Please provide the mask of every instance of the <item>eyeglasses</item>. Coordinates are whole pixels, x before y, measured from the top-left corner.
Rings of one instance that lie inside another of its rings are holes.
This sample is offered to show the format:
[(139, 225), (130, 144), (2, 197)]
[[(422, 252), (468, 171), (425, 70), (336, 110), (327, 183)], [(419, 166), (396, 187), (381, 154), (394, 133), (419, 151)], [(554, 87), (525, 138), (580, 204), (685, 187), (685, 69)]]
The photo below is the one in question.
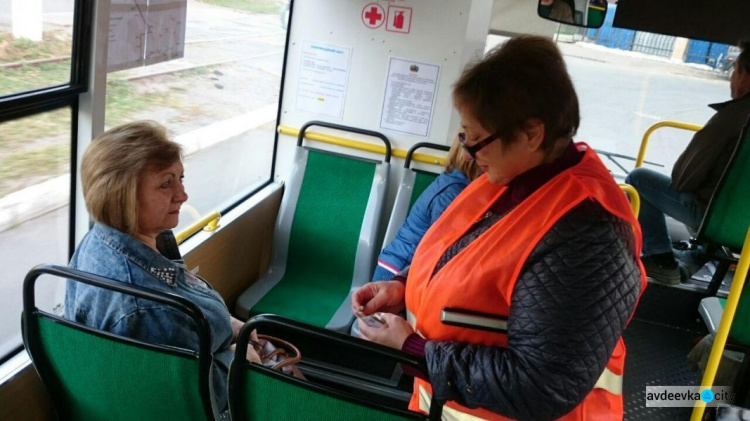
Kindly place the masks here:
[(486, 138), (470, 146), (466, 144), (466, 133), (462, 132), (458, 134), (459, 142), (464, 149), (469, 155), (472, 159), (476, 159), (476, 154), (482, 149), (491, 143), (499, 138), (497, 134), (493, 134)]

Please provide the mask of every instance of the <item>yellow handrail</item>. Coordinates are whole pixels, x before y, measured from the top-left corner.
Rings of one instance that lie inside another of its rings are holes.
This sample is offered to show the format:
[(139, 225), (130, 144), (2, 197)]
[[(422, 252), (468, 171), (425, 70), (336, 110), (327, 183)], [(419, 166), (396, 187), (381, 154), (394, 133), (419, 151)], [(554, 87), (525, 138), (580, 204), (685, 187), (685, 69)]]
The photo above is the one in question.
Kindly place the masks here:
[[(370, 152), (384, 154), (386, 150), (385, 146), (378, 145), (339, 137), (312, 131), (305, 132), (305, 138), (312, 140), (350, 148)], [(416, 153), (412, 155), (412, 160), (424, 163), (441, 166), (445, 164), (444, 158), (426, 154)], [(278, 125), (278, 132), (282, 134), (297, 137), (300, 129), (282, 125)], [(392, 149), (392, 156), (405, 159), (407, 155), (407, 151), (399, 149)]]
[(703, 126), (675, 121), (661, 121), (649, 127), (644, 134), (641, 143), (637, 159), (636, 160), (635, 168), (641, 167), (645, 159), (645, 155), (649, 140), (650, 137), (653, 132), (660, 128), (667, 127), (682, 129), (684, 130), (697, 131), (701, 130)]
[(636, 218), (638, 217), (640, 208), (640, 198), (637, 190), (631, 185), (624, 183), (619, 184), (622, 191), (626, 193), (628, 196), (631, 207)]
[(204, 229), (207, 231), (213, 231), (217, 229), (219, 220), (221, 216), (219, 212), (215, 211), (201, 219), (185, 229), (176, 234), (175, 239), (176, 237), (177, 245), (181, 243), (186, 239), (202, 229)]
[[(727, 300), (719, 326), (711, 351), (706, 369), (700, 387), (700, 393), (712, 387), (727, 340), (736, 311), (750, 265), (750, 229), (748, 229), (738, 264), (735, 273)], [(695, 405), (691, 417), (691, 421), (700, 421), (702, 419), (706, 404), (703, 400), (698, 400)]]

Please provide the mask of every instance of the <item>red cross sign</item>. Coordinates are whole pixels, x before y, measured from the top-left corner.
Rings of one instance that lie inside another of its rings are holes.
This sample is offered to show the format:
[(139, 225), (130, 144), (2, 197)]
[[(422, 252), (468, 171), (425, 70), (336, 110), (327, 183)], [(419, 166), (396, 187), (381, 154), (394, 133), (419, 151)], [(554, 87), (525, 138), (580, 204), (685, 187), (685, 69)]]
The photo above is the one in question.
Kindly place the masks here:
[(362, 21), (367, 28), (375, 29), (381, 26), (385, 21), (385, 16), (386, 16), (384, 8), (380, 5), (376, 3), (372, 3), (365, 5), (362, 11)]

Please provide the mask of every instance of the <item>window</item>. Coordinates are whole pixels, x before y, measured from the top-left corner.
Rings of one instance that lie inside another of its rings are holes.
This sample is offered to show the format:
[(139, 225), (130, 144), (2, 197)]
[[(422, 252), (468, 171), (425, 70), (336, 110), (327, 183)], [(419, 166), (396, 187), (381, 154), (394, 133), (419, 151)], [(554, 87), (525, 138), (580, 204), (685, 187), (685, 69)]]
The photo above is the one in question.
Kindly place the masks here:
[[(555, 40), (564, 57), (579, 98), (581, 121), (576, 141), (585, 142), (597, 150), (632, 157), (637, 156), (643, 135), (649, 127), (660, 121), (673, 120), (703, 126), (715, 112), (707, 104), (730, 100), (729, 82), (726, 75), (715, 68), (719, 55), (730, 47), (700, 41), (616, 28), (612, 28), (609, 18), (601, 28), (596, 30), (560, 25)], [(669, 175), (676, 160), (692, 138), (694, 132), (670, 128), (658, 129), (651, 137), (645, 160), (659, 164), (645, 166)], [(605, 164), (616, 176), (626, 173), (604, 154), (600, 154)], [(629, 172), (634, 166), (634, 159), (612, 158)], [(490, 35), (487, 44), (488, 50), (508, 38)], [(610, 4), (608, 15), (616, 12), (616, 6)]]
[[(40, 263), (67, 264), (69, 248), (70, 157), (72, 117), (71, 107), (61, 109), (11, 121), (0, 124), (0, 265), (3, 269), (0, 276), (0, 356), (4, 355), (21, 344), (20, 317), (22, 310), (22, 289), (24, 276), (31, 268)], [(49, 305), (61, 298), (59, 290), (52, 288), (39, 288), (41, 301)]]
[[(75, 131), (77, 124), (79, 95), (86, 91), (90, 34), (87, 25), (81, 25), (84, 16), (89, 16), (94, 2), (77, 2), (73, 0), (39, 1), (0, 0), (0, 264), (3, 269), (0, 273), (0, 361), (22, 344), (21, 335), (22, 289), (24, 276), (34, 266), (41, 263), (66, 264), (70, 256), (74, 229), (71, 206), (73, 151), (76, 144)], [(62, 300), (62, 288), (45, 288), (38, 297), (45, 308), (55, 308)]]
[(251, 1), (206, 0), (199, 2), (187, 2), (187, 9), (184, 57), (166, 62), (109, 73), (107, 87), (106, 128), (140, 119), (152, 119), (167, 127), (170, 136), (184, 147), (186, 156), (186, 188), (190, 200), (183, 206), (178, 231), (213, 211), (223, 211), (270, 179), (281, 76), (286, 36), (284, 19), (288, 5), (281, 1), (259, 0)]
[(32, 1), (2, 0), (0, 4), (0, 96), (19, 93), (69, 83), (71, 76), (71, 61), (73, 30), (74, 0), (60, 0), (53, 2)]

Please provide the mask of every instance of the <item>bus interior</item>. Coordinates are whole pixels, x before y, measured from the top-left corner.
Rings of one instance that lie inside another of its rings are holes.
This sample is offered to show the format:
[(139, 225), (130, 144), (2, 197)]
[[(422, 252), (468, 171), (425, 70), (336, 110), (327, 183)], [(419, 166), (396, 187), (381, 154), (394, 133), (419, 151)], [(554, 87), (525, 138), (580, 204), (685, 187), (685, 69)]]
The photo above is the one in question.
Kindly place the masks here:
[[(692, 136), (714, 115), (708, 104), (729, 100), (729, 57), (736, 57), (738, 40), (750, 38), (750, 4), (745, 0), (697, 1), (578, 0), (569, 2), (572, 22), (554, 22), (538, 1), (525, 0), (148, 0), (0, 0), (0, 267), (0, 420), (66, 418), (24, 347), (21, 319), (25, 304), (51, 315), (62, 315), (66, 279), (77, 275), (61, 271), (92, 224), (81, 192), (80, 161), (91, 140), (114, 125), (141, 119), (158, 120), (183, 147), (189, 201), (183, 206), (175, 233), (187, 268), (209, 281), (235, 316), (243, 320), (266, 313), (252, 322), (264, 333), (285, 338), (299, 348), (303, 358), (298, 365), (312, 387), (288, 382), (273, 391), (253, 383), (253, 401), (230, 387), (230, 396), (249, 406), (295, 388), (309, 393), (341, 393), (318, 401), (333, 419), (405, 417), (413, 383), (402, 367), (417, 363), (352, 338), (351, 292), (371, 280), (379, 251), (393, 238), (419, 193), (442, 171), (447, 150), (459, 130), (460, 120), (451, 100), (452, 85), (467, 65), (510, 38), (530, 33), (554, 39), (564, 58), (581, 103), (581, 126), (574, 140), (594, 147), (619, 184), (637, 166), (668, 173)], [(623, 390), (625, 420), (738, 419), (750, 416), (748, 350), (744, 323), (750, 316), (750, 301), (741, 294), (750, 259), (745, 239), (750, 220), (722, 214), (726, 223), (696, 232), (670, 219), (670, 233), (677, 247), (693, 248), (714, 229), (733, 239), (711, 245), (712, 259), (689, 279), (671, 287), (650, 281), (623, 336), (628, 350)], [(651, 406), (645, 401), (648, 386), (689, 386), (701, 391), (714, 385), (733, 386), (734, 400), (726, 406)], [(706, 337), (717, 338), (707, 366), (706, 376), (687, 356)], [(729, 191), (726, 208), (744, 208), (747, 188)], [(744, 155), (739, 147), (732, 165), (741, 168)], [(213, 418), (193, 402), (197, 418)], [(349, 408), (352, 401), (370, 402), (372, 406)], [(250, 407), (241, 418), (261, 418)], [(27, 274), (38, 264), (47, 264), (25, 280)], [(639, 199), (626, 189), (633, 204)]]

